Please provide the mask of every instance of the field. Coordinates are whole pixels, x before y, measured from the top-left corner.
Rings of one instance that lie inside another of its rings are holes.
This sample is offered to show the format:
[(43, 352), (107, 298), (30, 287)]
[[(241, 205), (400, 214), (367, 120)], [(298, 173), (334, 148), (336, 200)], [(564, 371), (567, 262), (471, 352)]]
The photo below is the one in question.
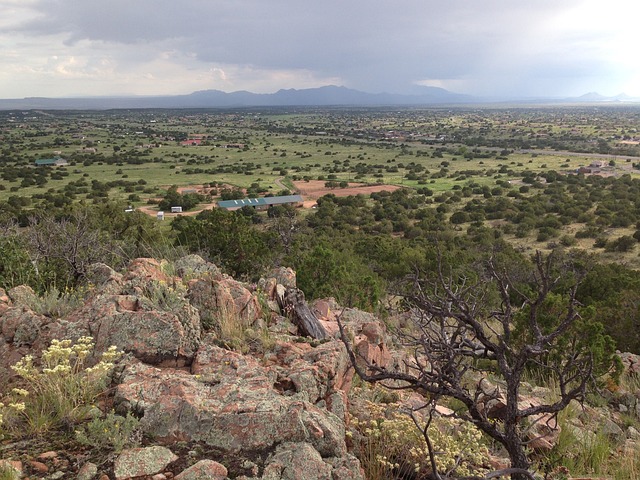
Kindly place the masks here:
[[(251, 197), (289, 192), (303, 195), (306, 208), (314, 205), (319, 197), (328, 193), (341, 196), (407, 188), (433, 196), (435, 203), (447, 203), (447, 216), (464, 209), (470, 200), (483, 201), (495, 196), (530, 196), (546, 185), (548, 173), (638, 179), (640, 109), (632, 107), (583, 107), (564, 107), (491, 109), (312, 109), (252, 109), (209, 111), (175, 111), (153, 110), (93, 112), (0, 112), (2, 150), (0, 160), (0, 199), (11, 208), (33, 209), (81, 201), (96, 202), (107, 198), (120, 200), (153, 215), (157, 210), (153, 203), (164, 196), (172, 185), (183, 191), (195, 190), (197, 184), (214, 187), (189, 214), (214, 206), (217, 198), (233, 188)], [(525, 249), (548, 248), (534, 235), (513, 235), (506, 228), (505, 237)], [(61, 167), (34, 167), (35, 160), (56, 157), (64, 158), (69, 164)], [(565, 223), (557, 230), (557, 238), (575, 235), (582, 225)], [(612, 239), (634, 232), (629, 225), (621, 229), (603, 229), (600, 233)], [(573, 245), (591, 249), (594, 238), (578, 239)], [(626, 260), (637, 264), (635, 255)]]

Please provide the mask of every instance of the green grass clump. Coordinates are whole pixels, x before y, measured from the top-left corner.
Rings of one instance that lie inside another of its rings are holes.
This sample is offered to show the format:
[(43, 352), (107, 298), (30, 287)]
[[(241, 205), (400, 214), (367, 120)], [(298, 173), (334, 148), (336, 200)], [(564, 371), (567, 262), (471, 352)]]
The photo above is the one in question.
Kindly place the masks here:
[(36, 313), (53, 318), (58, 318), (63, 317), (74, 310), (78, 308), (83, 304), (87, 289), (83, 287), (72, 289), (67, 288), (63, 292), (54, 286), (49, 289), (40, 296), (34, 294), (27, 299), (29, 308)]
[(570, 407), (559, 414), (559, 422), (561, 429), (557, 444), (551, 452), (544, 458), (544, 462), (556, 470), (560, 468), (565, 471), (569, 472), (571, 476), (604, 476), (613, 480), (627, 480), (640, 478), (640, 452), (636, 449), (631, 451), (623, 445), (623, 441), (618, 441), (600, 430), (594, 425), (586, 425), (582, 427), (572, 426), (574, 418), (579, 414), (574, 407)]
[(6, 464), (0, 464), (0, 480), (19, 480), (20, 476), (19, 472), (11, 466)]

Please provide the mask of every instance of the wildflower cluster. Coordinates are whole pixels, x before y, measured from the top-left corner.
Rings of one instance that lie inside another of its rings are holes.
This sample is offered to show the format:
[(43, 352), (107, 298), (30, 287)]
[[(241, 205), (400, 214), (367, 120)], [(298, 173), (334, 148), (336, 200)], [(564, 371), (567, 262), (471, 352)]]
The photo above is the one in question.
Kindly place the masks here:
[(29, 433), (41, 433), (56, 427), (62, 423), (72, 423), (83, 418), (92, 402), (105, 390), (108, 376), (122, 352), (117, 351), (116, 347), (110, 347), (101, 357), (100, 361), (92, 367), (86, 367), (87, 358), (92, 354), (94, 345), (91, 337), (81, 337), (75, 344), (70, 340), (53, 340), (49, 348), (42, 353), (41, 366), (37, 367), (32, 356), (28, 355), (10, 368), (22, 379), (24, 388), (13, 388), (6, 405), (0, 406), (0, 414), (4, 412), (3, 420), (17, 431), (21, 426), (23, 431)]
[[(362, 420), (352, 419), (353, 430), (351, 434), (357, 454), (368, 472), (368, 478), (403, 478), (409, 475), (415, 478), (426, 478), (431, 472), (428, 449), (425, 439), (408, 414), (399, 413), (399, 404), (381, 405), (368, 401), (369, 418)], [(443, 417), (435, 417), (428, 432), (436, 454), (436, 463), (440, 472), (462, 476), (469, 476), (481, 473), (481, 466), (487, 463), (488, 449), (483, 443), (482, 433), (471, 424), (455, 419)]]

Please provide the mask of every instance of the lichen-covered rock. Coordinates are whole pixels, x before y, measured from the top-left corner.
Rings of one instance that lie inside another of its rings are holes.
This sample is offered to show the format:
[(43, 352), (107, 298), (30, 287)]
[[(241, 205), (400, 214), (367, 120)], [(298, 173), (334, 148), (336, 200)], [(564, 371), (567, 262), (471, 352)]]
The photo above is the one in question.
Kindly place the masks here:
[(116, 389), (116, 402), (121, 408), (134, 410), (143, 415), (140, 426), (159, 440), (169, 442), (179, 440), (201, 442), (224, 452), (264, 452), (285, 441), (309, 442), (324, 457), (341, 456), (346, 453), (343, 423), (334, 415), (298, 398), (281, 395), (273, 386), (277, 376), (268, 369), (263, 368), (238, 354), (209, 346), (208, 361), (196, 360), (196, 375), (172, 369), (159, 369), (141, 364), (133, 364), (126, 369), (121, 383)]
[(268, 459), (262, 478), (264, 480), (332, 480), (332, 467), (327, 463), (325, 463), (319, 453), (310, 445), (306, 443), (284, 443), (277, 448), (273, 456)]
[(203, 319), (207, 319), (211, 323), (216, 324), (225, 321), (224, 317), (234, 317), (243, 320), (245, 324), (250, 324), (260, 318), (262, 314), (262, 309), (257, 297), (245, 287), (245, 285), (229, 277), (223, 277), (217, 280), (203, 279), (196, 279), (189, 282), (188, 293), (188, 298), (191, 304), (199, 310)]
[(226, 468), (219, 463), (212, 460), (205, 459), (200, 461), (183, 471), (175, 477), (175, 480), (224, 480), (227, 476), (228, 473)]
[(125, 450), (117, 457), (114, 463), (114, 473), (116, 480), (121, 480), (150, 475), (153, 475), (162, 471), (171, 463), (179, 458), (167, 448), (160, 446), (152, 446), (150, 447)]
[(214, 264), (206, 261), (201, 257), (195, 254), (191, 254), (180, 258), (174, 262), (174, 265), (177, 275), (181, 277), (195, 278), (206, 277), (214, 277), (220, 275), (221, 273), (218, 267)]
[(633, 354), (628, 352), (622, 352), (624, 353), (617, 352), (620, 358), (624, 367), (626, 373), (632, 375), (640, 375), (640, 355)]
[(163, 271), (163, 262), (150, 258), (138, 258), (130, 262), (125, 273), (122, 278), (123, 284), (123, 290), (118, 293), (127, 294), (131, 294), (139, 296), (143, 296), (151, 284), (158, 283), (163, 283), (167, 284), (171, 283), (172, 279), (168, 274)]
[(30, 306), (32, 301), (36, 296), (35, 293), (31, 287), (25, 285), (21, 285), (10, 289), (8, 292), (8, 297), (10, 298), (14, 305), (25, 306)]
[(266, 278), (274, 278), (277, 284), (283, 285), (286, 288), (296, 288), (296, 272), (292, 269), (288, 267), (278, 267), (271, 270), (266, 276)]
[(15, 475), (15, 478), (21, 478), (23, 470), (23, 465), (21, 461), (16, 460), (12, 460), (0, 459), (0, 468), (5, 469), (10, 476), (11, 474)]
[(0, 315), (2, 315), (7, 309), (11, 307), (12, 303), (12, 302), (10, 298), (4, 289), (0, 288)]
[(92, 285), (99, 289), (100, 293), (107, 294), (105, 293), (116, 294), (121, 293), (123, 280), (123, 275), (117, 272), (107, 265), (103, 263), (96, 263), (89, 266), (86, 273), (87, 281)]
[(354, 338), (353, 349), (361, 367), (368, 365), (374, 365), (380, 367), (388, 367), (392, 362), (392, 356), (387, 344), (387, 338), (385, 326), (374, 315), (357, 309), (347, 308), (342, 309), (333, 298), (317, 300), (313, 305), (312, 309), (329, 335), (334, 338), (340, 338), (339, 326), (337, 322), (339, 318), (348, 336)]
[(278, 342), (273, 352), (268, 358), (269, 364), (273, 364), (278, 372), (279, 381), (281, 385), (290, 385), (289, 394), (326, 408), (344, 421), (346, 412), (346, 396), (349, 391), (354, 372), (345, 348), (342, 342), (332, 341), (313, 347), (306, 343), (300, 343)]
[(42, 327), (51, 320), (46, 317), (35, 313), (25, 306), (16, 306), (7, 310), (0, 318), (0, 331), (5, 341), (14, 343), (16, 347), (32, 345), (39, 337)]
[(154, 365), (181, 366), (190, 364), (200, 342), (200, 319), (196, 309), (186, 304), (177, 313), (157, 310), (143, 310), (150, 307), (140, 302), (138, 297), (131, 295), (96, 295), (78, 311), (74, 312), (70, 319), (80, 325), (85, 322), (94, 339), (96, 352), (102, 352), (114, 345), (141, 360)]
[(80, 469), (77, 474), (77, 480), (92, 480), (96, 476), (98, 472), (98, 468), (96, 464), (90, 462), (86, 462)]

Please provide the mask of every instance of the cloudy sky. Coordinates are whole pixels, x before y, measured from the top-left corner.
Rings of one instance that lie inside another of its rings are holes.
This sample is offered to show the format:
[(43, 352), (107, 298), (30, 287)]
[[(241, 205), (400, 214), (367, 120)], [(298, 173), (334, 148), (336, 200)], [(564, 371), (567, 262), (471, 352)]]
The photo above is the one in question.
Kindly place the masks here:
[(135, 94), (146, 95), (182, 94), (205, 89), (267, 93), (283, 88), (305, 88), (334, 84), (371, 92), (410, 93), (421, 85), (438, 86), (459, 93), (498, 96), (571, 96), (596, 91), (604, 95), (627, 94), (640, 97), (637, 24), (640, 17), (640, 2), (617, 0), (175, 0), (0, 0), (0, 98), (8, 98)]

